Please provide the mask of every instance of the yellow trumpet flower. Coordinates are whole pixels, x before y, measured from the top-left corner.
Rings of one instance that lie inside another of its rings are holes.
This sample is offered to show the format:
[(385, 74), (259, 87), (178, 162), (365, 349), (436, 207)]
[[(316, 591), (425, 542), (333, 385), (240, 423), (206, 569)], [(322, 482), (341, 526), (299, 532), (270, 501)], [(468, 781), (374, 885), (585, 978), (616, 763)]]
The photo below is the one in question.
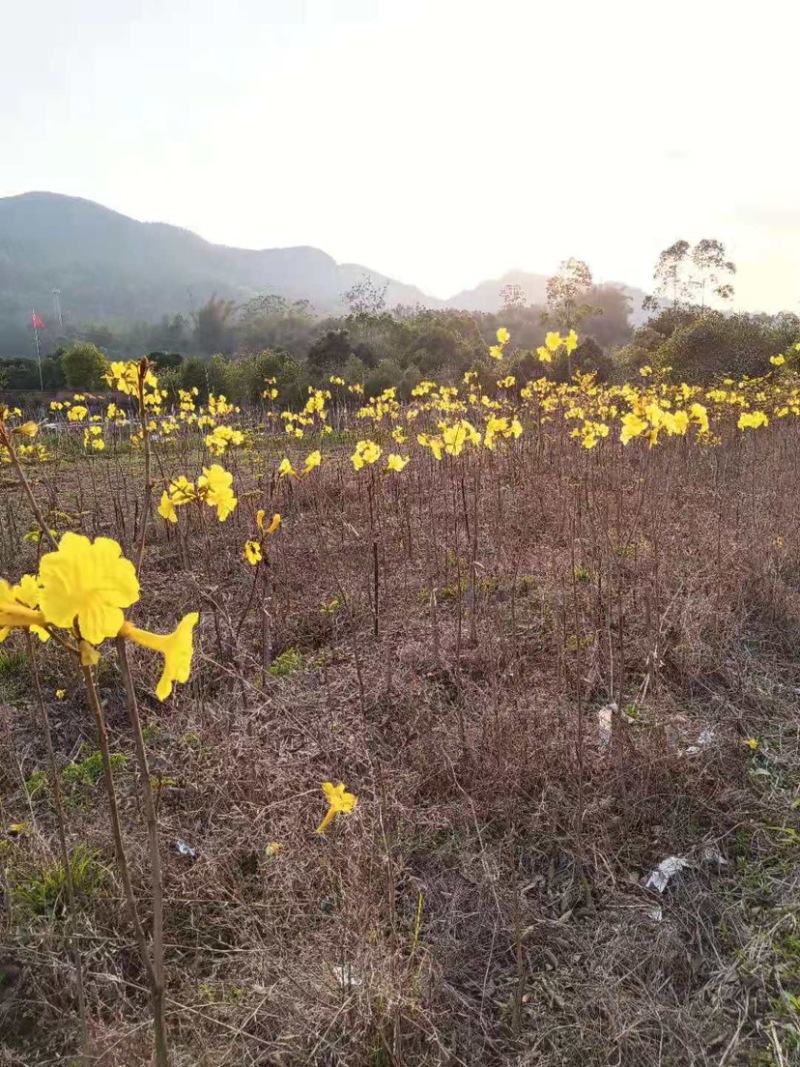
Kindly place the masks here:
[(337, 814), (350, 814), (356, 806), (358, 799), (355, 795), (347, 792), (344, 784), (334, 785), (330, 782), (323, 782), (321, 787), (328, 801), (329, 808), (322, 822), (316, 830), (317, 834), (323, 834), (333, 821)]
[(164, 657), (164, 667), (156, 689), (156, 695), (162, 702), (172, 693), (174, 682), (185, 683), (189, 678), (193, 654), (193, 630), (199, 619), (198, 612), (189, 612), (181, 621), (171, 634), (161, 635), (137, 628), (126, 620), (119, 631), (119, 635), (143, 647), (159, 653)]

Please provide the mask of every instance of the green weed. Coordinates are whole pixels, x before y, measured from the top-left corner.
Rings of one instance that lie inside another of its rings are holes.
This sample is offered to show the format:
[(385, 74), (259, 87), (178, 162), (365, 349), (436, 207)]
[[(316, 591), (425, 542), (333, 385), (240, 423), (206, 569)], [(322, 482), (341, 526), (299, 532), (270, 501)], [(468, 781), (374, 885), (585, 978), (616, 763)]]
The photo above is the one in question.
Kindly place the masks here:
[(274, 677), (285, 677), (302, 668), (304, 664), (304, 657), (296, 648), (289, 648), (275, 659), (269, 669), (269, 674)]
[[(12, 877), (12, 899), (21, 912), (30, 917), (55, 917), (63, 914), (66, 903), (66, 872), (63, 864), (60, 860), (31, 872), (23, 879), (16, 880)], [(90, 900), (101, 889), (107, 878), (107, 870), (99, 861), (99, 853), (83, 845), (77, 845), (70, 855), (69, 864), (77, 902)]]

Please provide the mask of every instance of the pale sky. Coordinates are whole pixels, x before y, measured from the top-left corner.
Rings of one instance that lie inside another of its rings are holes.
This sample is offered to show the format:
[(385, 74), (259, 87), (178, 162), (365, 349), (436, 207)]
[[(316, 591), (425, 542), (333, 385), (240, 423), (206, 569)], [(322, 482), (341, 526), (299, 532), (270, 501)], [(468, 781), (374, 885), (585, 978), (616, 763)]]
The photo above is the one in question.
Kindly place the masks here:
[(248, 248), (314, 244), (341, 262), (358, 262), (443, 297), (514, 268), (549, 273), (570, 254), (586, 259), (599, 280), (621, 280), (647, 288), (657, 253), (678, 238), (719, 237), (738, 264), (737, 305), (749, 308), (800, 310), (800, 138), (797, 134), (797, 45), (800, 18), (793, 0), (760, 0), (758, 4), (711, 0), (571, 0), (115, 0), (4, 0), (0, 25), (0, 196), (36, 189), (84, 196), (139, 219), (165, 221), (192, 229), (209, 240)]

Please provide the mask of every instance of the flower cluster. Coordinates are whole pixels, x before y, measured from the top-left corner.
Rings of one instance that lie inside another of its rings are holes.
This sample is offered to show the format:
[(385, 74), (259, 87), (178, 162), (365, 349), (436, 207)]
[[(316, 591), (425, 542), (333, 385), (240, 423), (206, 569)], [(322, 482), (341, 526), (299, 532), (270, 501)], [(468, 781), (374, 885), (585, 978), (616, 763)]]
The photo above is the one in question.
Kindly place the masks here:
[(193, 502), (200, 501), (215, 509), (219, 522), (224, 522), (235, 509), (238, 503), (233, 488), (233, 475), (217, 464), (203, 468), (196, 485), (183, 475), (172, 480), (162, 494), (158, 512), (168, 522), (177, 523), (178, 519), (177, 509)]
[(0, 578), (0, 642), (15, 628), (35, 633), (42, 641), (54, 636), (79, 658), (85, 667), (99, 660), (98, 647), (107, 639), (121, 637), (162, 654), (165, 663), (155, 693), (161, 701), (171, 694), (174, 683), (188, 681), (193, 653), (193, 630), (199, 617), (195, 612), (187, 614), (172, 634), (160, 635), (135, 627), (125, 619), (124, 610), (139, 602), (140, 587), (133, 564), (123, 557), (120, 545), (114, 540), (98, 536), (93, 542), (83, 535), (66, 532), (56, 550), (42, 555), (37, 575), (24, 575), (15, 586)]

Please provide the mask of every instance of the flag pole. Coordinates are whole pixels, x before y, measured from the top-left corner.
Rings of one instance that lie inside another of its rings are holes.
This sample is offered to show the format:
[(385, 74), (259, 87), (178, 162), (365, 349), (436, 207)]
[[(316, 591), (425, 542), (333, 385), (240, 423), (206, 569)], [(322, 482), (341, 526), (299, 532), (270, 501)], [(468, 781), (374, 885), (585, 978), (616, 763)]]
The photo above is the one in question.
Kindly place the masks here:
[(40, 390), (43, 391), (43, 378), (41, 360), (40, 346), (38, 328), (36, 324), (36, 315), (35, 311), (32, 311), (32, 322), (34, 329), (38, 368), (40, 383)]

